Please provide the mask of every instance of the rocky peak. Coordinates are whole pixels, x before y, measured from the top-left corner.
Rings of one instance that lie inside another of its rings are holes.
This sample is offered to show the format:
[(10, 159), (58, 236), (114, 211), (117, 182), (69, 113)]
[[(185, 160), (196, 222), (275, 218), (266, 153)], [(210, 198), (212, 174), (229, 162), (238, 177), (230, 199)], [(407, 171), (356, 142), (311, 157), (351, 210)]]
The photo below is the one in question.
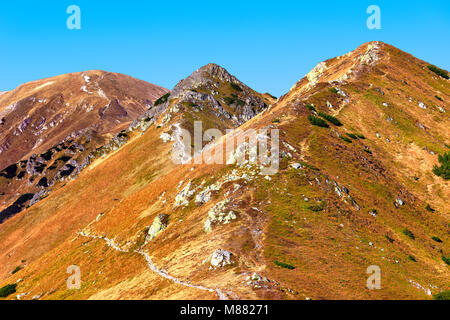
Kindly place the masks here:
[(265, 110), (272, 101), (267, 97), (256, 92), (244, 84), (222, 67), (216, 64), (210, 63), (193, 72), (190, 76), (180, 81), (175, 87), (166, 100), (155, 108), (154, 113), (165, 114), (163, 122), (166, 125), (176, 114), (180, 115), (180, 111), (185, 112), (192, 112), (196, 121), (200, 121), (200, 111), (203, 112), (203, 116), (210, 117), (219, 127), (223, 126), (228, 128), (237, 126), (257, 115), (261, 111)]
[(172, 93), (171, 97), (175, 98), (182, 92), (186, 90), (194, 90), (201, 87), (204, 88), (209, 88), (216, 87), (220, 82), (224, 82), (233, 83), (240, 86), (247, 87), (235, 77), (230, 74), (227, 70), (220, 66), (214, 63), (210, 63), (193, 72), (190, 76), (180, 81), (175, 87)]

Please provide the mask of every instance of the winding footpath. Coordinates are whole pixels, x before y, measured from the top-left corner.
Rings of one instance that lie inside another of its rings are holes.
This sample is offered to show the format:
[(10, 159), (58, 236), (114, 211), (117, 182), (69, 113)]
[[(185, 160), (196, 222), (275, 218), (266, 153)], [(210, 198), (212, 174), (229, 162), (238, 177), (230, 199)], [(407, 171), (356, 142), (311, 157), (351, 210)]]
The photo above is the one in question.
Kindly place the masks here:
[[(217, 288), (214, 289), (199, 285), (194, 285), (170, 275), (165, 271), (157, 267), (152, 261), (150, 255), (141, 249), (138, 249), (133, 252), (141, 255), (145, 258), (147, 265), (152, 272), (156, 273), (160, 276), (173, 282), (186, 287), (202, 290), (204, 291), (215, 292), (220, 300), (228, 300), (227, 296), (219, 289)], [(106, 242), (107, 246), (119, 252), (126, 253), (132, 253), (132, 251), (123, 249), (116, 244), (113, 240), (106, 237), (99, 236), (93, 235), (88, 234), (82, 231), (77, 234), (83, 237), (94, 239), (104, 240)]]

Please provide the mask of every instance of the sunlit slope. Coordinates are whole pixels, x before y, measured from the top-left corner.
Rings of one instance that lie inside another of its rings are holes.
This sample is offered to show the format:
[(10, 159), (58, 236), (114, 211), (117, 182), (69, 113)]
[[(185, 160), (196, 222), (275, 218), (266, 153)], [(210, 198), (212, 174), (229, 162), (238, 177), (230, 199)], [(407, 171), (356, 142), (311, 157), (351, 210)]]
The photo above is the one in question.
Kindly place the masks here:
[[(434, 175), (430, 170), (437, 163), (437, 154), (448, 152), (450, 83), (429, 70), (428, 64), (384, 43), (374, 42), (363, 45), (351, 53), (323, 62), (273, 105), (240, 125), (240, 129), (279, 128), (281, 160), (278, 173), (272, 176), (261, 175), (261, 166), (250, 163), (242, 165), (174, 165), (170, 159), (177, 123), (191, 130), (195, 114), (211, 118), (205, 106), (204, 113), (194, 111), (195, 105), (172, 109), (178, 102), (169, 98), (156, 123), (142, 137), (138, 134), (125, 145), (104, 159), (98, 158), (75, 181), (4, 224), (5, 234), (0, 234), (0, 243), (5, 244), (1, 285), (18, 282), (17, 294), (28, 293), (22, 298), (63, 299), (405, 299), (431, 299), (433, 294), (450, 289), (449, 267), (444, 260), (450, 256), (449, 237), (448, 181)], [(68, 290), (66, 268), (76, 264), (81, 268), (82, 290)], [(368, 266), (379, 266), (381, 273), (381, 290), (369, 290), (366, 285)], [(18, 264), (25, 267), (13, 275), (8, 275)], [(218, 116), (217, 126), (230, 125)], [(43, 225), (52, 227), (53, 232), (45, 234)], [(35, 243), (29, 244), (31, 233)], [(40, 253), (32, 256), (37, 247)]]

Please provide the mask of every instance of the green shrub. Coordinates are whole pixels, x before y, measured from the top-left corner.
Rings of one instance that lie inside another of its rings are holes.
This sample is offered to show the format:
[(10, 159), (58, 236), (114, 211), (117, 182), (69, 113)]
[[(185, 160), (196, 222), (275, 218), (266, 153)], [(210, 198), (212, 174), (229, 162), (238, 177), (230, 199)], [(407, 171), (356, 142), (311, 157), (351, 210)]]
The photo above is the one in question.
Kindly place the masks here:
[(390, 237), (389, 235), (385, 235), (385, 238), (391, 243), (393, 243), (395, 240)]
[(434, 295), (433, 296), (434, 300), (450, 300), (450, 291), (444, 291), (439, 293), (438, 293)]
[(450, 152), (448, 152), (441, 155), (439, 155), (438, 160), (441, 165), (440, 167), (436, 166), (434, 166), (433, 171), (434, 174), (441, 177), (446, 180), (450, 180)]
[(231, 105), (235, 103), (236, 101), (236, 99), (232, 97), (225, 97), (224, 100), (226, 104)]
[(311, 115), (307, 117), (312, 125), (327, 128), (329, 128), (329, 126), (326, 121), (317, 117)]
[(327, 120), (329, 122), (337, 126), (342, 126), (343, 124), (335, 117), (328, 114), (322, 113), (324, 112), (319, 112), (319, 115), (323, 118)]
[(339, 92), (337, 88), (331, 87), (333, 88), (328, 89), (331, 90), (329, 91), (335, 94), (339, 94), (337, 93)]
[(169, 97), (170, 97), (170, 93), (168, 93), (164, 95), (155, 101), (154, 106), (157, 106), (161, 104), (166, 103)]
[(313, 106), (315, 105), (310, 104), (305, 106), (307, 107), (305, 108), (307, 108), (311, 111), (315, 111), (316, 112), (317, 111), (315, 107)]
[(427, 203), (426, 210), (430, 212), (435, 212), (435, 209), (434, 209), (428, 204)]
[(5, 298), (12, 294), (16, 292), (17, 284), (9, 284), (1, 288), (0, 289), (0, 296), (1, 298)]
[(314, 205), (308, 206), (308, 209), (314, 212), (318, 212), (323, 211), (325, 206), (324, 202), (321, 203), (317, 205)]
[(443, 242), (439, 237), (433, 236), (432, 239), (433, 240), (436, 242), (441, 243)]
[(372, 151), (369, 149), (363, 149), (366, 153), (371, 154), (372, 154)]
[(448, 265), (450, 265), (450, 257), (447, 257), (443, 256), (441, 257), (444, 262)]
[(341, 139), (349, 143), (352, 143), (352, 140), (344, 136), (340, 136)]
[(230, 85), (232, 88), (233, 89), (240, 92), (243, 91), (241, 87), (238, 85), (234, 83), (230, 83)]
[(271, 122), (274, 123), (280, 123), (280, 119), (275, 119)]
[(449, 79), (450, 78), (446, 71), (439, 68), (433, 65), (429, 65), (428, 68), (428, 69), (441, 77), (445, 79)]
[(295, 267), (289, 264), (282, 262), (278, 261), (274, 261), (275, 264), (280, 267), (292, 270), (296, 268)]
[(435, 98), (441, 101), (442, 101), (444, 100), (440, 97), (436, 95), (435, 94)]
[(364, 135), (360, 134), (356, 134), (356, 136), (360, 139), (364, 139), (362, 140), (366, 139)]
[(20, 266), (18, 266), (10, 273), (13, 274), (14, 274), (18, 272), (22, 269), (24, 268)]
[(403, 234), (407, 236), (413, 240), (415, 240), (415, 235), (409, 230), (405, 228), (402, 231)]
[(416, 258), (414, 256), (410, 255), (409, 254), (408, 259), (414, 262), (417, 262)]
[(353, 139), (356, 140), (358, 139), (357, 135), (352, 133), (346, 133), (347, 135), (348, 136)]

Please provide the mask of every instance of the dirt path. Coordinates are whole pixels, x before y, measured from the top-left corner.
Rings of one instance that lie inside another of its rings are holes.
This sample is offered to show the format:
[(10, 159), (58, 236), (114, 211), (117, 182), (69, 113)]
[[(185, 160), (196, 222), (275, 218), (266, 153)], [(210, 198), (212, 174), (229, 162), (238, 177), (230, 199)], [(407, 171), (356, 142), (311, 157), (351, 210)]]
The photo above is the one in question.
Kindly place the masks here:
[(228, 300), (227, 296), (219, 289), (217, 288), (214, 289), (199, 285), (194, 285), (170, 275), (165, 271), (157, 267), (152, 261), (150, 255), (141, 249), (133, 251), (126, 250), (118, 246), (113, 240), (106, 237), (91, 235), (89, 235), (82, 231), (77, 234), (87, 238), (103, 240), (106, 242), (107, 246), (119, 252), (126, 253), (136, 253), (142, 255), (145, 259), (148, 267), (152, 271), (162, 277), (180, 285), (192, 288), (211, 292), (215, 292), (220, 300)]

